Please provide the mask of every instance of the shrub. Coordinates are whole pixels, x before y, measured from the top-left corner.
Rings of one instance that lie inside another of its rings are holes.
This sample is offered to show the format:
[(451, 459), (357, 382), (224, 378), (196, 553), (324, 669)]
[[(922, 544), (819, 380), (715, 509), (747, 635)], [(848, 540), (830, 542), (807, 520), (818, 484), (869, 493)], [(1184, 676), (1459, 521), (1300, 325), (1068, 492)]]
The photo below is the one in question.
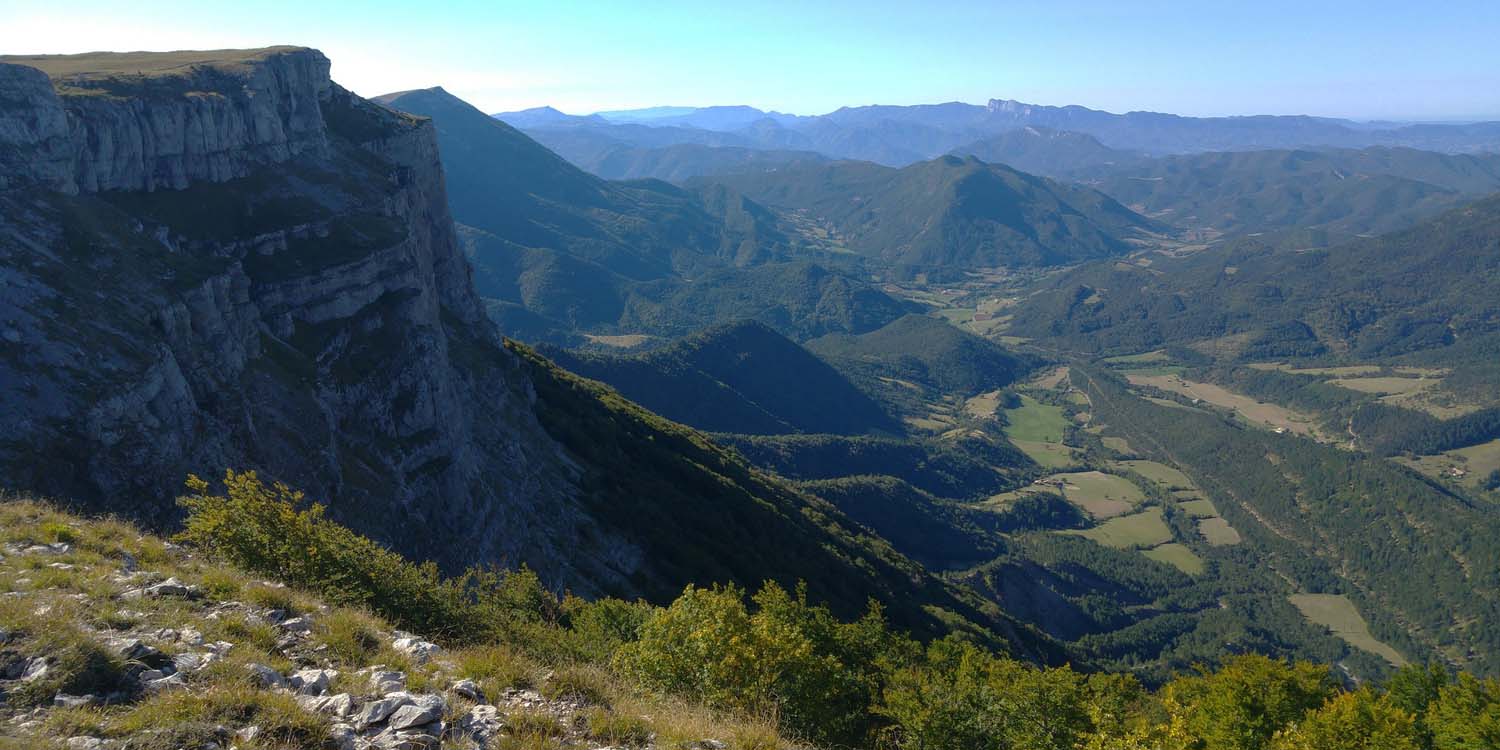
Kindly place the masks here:
[(877, 611), (857, 623), (839, 623), (826, 608), (808, 605), (804, 590), (794, 596), (770, 582), (753, 598), (758, 609), (752, 614), (746, 606), (742, 589), (733, 586), (702, 589), (689, 586), (671, 606), (656, 612), (641, 630), (640, 640), (621, 647), (617, 663), (623, 671), (648, 687), (747, 715), (776, 717), (784, 728), (823, 743), (851, 743), (863, 739), (870, 727), (870, 705), (878, 693), (881, 676), (879, 665), (894, 641)]

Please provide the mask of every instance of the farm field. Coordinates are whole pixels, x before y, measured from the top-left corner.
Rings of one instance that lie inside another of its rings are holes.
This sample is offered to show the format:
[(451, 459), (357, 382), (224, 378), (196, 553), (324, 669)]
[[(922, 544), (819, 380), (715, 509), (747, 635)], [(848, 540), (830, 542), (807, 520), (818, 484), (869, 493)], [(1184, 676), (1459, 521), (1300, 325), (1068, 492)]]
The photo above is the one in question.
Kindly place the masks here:
[(1049, 469), (1064, 469), (1078, 465), (1076, 449), (1058, 443), (1051, 443), (1011, 440), (1014, 445), (1039, 465)]
[(1184, 545), (1174, 542), (1160, 545), (1156, 547), (1143, 551), (1144, 556), (1169, 564), (1190, 575), (1199, 575), (1205, 571), (1205, 562)]
[(1294, 594), (1289, 597), (1291, 602), (1310, 621), (1328, 628), (1337, 636), (1351, 645), (1382, 657), (1396, 667), (1406, 665), (1406, 660), (1390, 646), (1378, 640), (1370, 633), (1368, 625), (1355, 606), (1346, 596), (1323, 594)]
[(1391, 459), (1436, 478), (1454, 481), (1465, 487), (1476, 488), (1494, 471), (1500, 470), (1500, 439), (1435, 455), (1419, 456), (1414, 458), (1398, 457)]
[(1241, 539), (1239, 534), (1226, 520), (1216, 517), (1211, 518), (1204, 518), (1199, 521), (1199, 531), (1210, 546), (1226, 546), (1240, 543)]
[(1005, 411), (1008, 422), (1005, 432), (1007, 436), (1013, 440), (1043, 443), (1062, 443), (1064, 430), (1068, 423), (1061, 407), (1044, 404), (1029, 396), (1021, 395), (1021, 407)]
[(1190, 489), (1195, 487), (1188, 477), (1176, 468), (1156, 462), (1144, 460), (1125, 460), (1116, 462), (1118, 466), (1135, 472), (1165, 489)]
[(1217, 385), (1187, 381), (1176, 375), (1145, 375), (1131, 374), (1126, 377), (1131, 384), (1148, 386), (1176, 393), (1221, 407), (1231, 409), (1248, 422), (1271, 428), (1281, 428), (1300, 435), (1315, 436), (1312, 419), (1275, 404), (1259, 402), (1254, 399), (1225, 389)]
[(1135, 453), (1132, 447), (1125, 438), (1115, 437), (1102, 437), (1101, 441), (1103, 445), (1121, 455), (1132, 455)]
[(1336, 378), (1327, 382), (1337, 386), (1365, 393), (1389, 395), (1401, 395), (1410, 394), (1436, 385), (1441, 381), (1434, 379), (1407, 377), (1368, 377)]
[(965, 403), (964, 410), (971, 416), (978, 418), (993, 418), (1001, 405), (1001, 390), (995, 390), (969, 398)]
[(1191, 517), (1204, 519), (1209, 518), (1218, 518), (1218, 512), (1212, 501), (1205, 499), (1179, 501), (1178, 506)]
[(1172, 539), (1170, 530), (1163, 521), (1161, 508), (1152, 508), (1132, 515), (1115, 517), (1098, 526), (1090, 529), (1065, 531), (1060, 533), (1081, 535), (1106, 546), (1122, 549), (1152, 547), (1168, 543)]
[(1061, 483), (1060, 489), (1065, 498), (1098, 519), (1114, 517), (1128, 512), (1145, 499), (1144, 492), (1132, 482), (1125, 478), (1097, 471), (1088, 471), (1053, 475), (1048, 481)]

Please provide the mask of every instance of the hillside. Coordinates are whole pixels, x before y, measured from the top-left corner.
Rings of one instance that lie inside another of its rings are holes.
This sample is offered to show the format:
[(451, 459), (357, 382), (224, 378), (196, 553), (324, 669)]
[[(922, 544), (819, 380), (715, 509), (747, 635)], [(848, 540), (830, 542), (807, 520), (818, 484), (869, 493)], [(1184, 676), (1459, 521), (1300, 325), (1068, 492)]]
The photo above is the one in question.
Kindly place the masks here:
[[(68, 75), (65, 87), (34, 67), (0, 64), (0, 76), (28, 127), (6, 129), (0, 160), (14, 166), (0, 195), (0, 265), (13, 292), (0, 298), (7, 345), (0, 357), (0, 381), (25, 384), (0, 401), (0, 416), (12, 427), (0, 442), (0, 475), (6, 488), (65, 497), (82, 507), (172, 529), (181, 517), (172, 500), (190, 472), (214, 477), (227, 468), (253, 468), (317, 497), (335, 518), (400, 552), (456, 572), (472, 564), (525, 563), (553, 588), (665, 600), (688, 584), (806, 580), (810, 597), (852, 617), (873, 597), (889, 603), (892, 622), (933, 635), (966, 621), (1026, 639), (1000, 612), (934, 578), (819, 500), (758, 473), (696, 433), (658, 417), (498, 336), (474, 287), (448, 210), (434, 124), (362, 100), (328, 80), (329, 61), (313, 49), (279, 48), (194, 58), (99, 54), (38, 62)], [(149, 133), (139, 151), (103, 147)], [(146, 122), (180, 122), (181, 130), (143, 128)], [(183, 139), (199, 129), (216, 134), (211, 140)]]
[(1098, 265), (1082, 268), (1057, 279), (1019, 309), (1011, 328), (1022, 335), (1051, 336), (1093, 350), (1145, 351), (1167, 343), (1239, 342), (1227, 353), (1262, 358), (1330, 353), (1360, 357), (1392, 356), (1408, 352), (1442, 350), (1458, 344), (1476, 354), (1490, 346), (1498, 327), (1491, 291), (1500, 280), (1500, 197), (1491, 197), (1449, 212), (1412, 228), (1327, 249), (1303, 250), (1252, 240), (1229, 243), (1182, 259), (1161, 261), (1148, 268)]
[(658, 148), (641, 148), (622, 145), (587, 159), (581, 157), (574, 163), (592, 173), (611, 180), (644, 179), (648, 178), (679, 182), (695, 177), (738, 172), (770, 170), (805, 161), (818, 162), (827, 161), (825, 156), (809, 151), (755, 149), (731, 146), (711, 146), (699, 144), (676, 144)]
[(1093, 137), (1086, 134), (1054, 130), (1042, 127), (1029, 126), (1011, 130), (953, 149), (951, 153), (957, 156), (972, 156), (989, 163), (1003, 164), (1028, 173), (1064, 179), (1081, 170), (1135, 161), (1141, 158), (1139, 154), (1107, 147)]
[(1126, 253), (1129, 247), (1125, 240), (1149, 228), (1151, 223), (1099, 193), (1024, 174), (1006, 166), (949, 156), (899, 169), (860, 162), (796, 165), (778, 171), (711, 177), (760, 203), (785, 210), (806, 212), (825, 225), (851, 250), (906, 275), (922, 273), (951, 277), (966, 268), (1057, 265)]
[(894, 379), (917, 384), (938, 394), (966, 396), (1007, 386), (1022, 377), (1033, 365), (1026, 358), (1015, 355), (989, 340), (961, 330), (942, 320), (924, 315), (911, 314), (878, 329), (864, 334), (832, 334), (807, 342), (809, 349), (841, 369), (864, 380)]
[(665, 417), (705, 431), (753, 434), (812, 433), (859, 434), (874, 431), (900, 433), (900, 425), (839, 373), (801, 347), (760, 323), (745, 322), (720, 325), (645, 354), (629, 356), (567, 351), (553, 348), (542, 350), (565, 369), (608, 384), (629, 399)]
[(1351, 234), (1393, 231), (1454, 207), (1469, 197), (1500, 190), (1500, 157), (1489, 155), (1452, 155), (1406, 149), (1373, 148), (1364, 150), (1264, 151), (1201, 154), (1129, 161), (1111, 166), (1084, 166), (1074, 172), (1091, 186), (1147, 215), (1183, 227), (1209, 227), (1228, 233), (1295, 227), (1313, 227)]

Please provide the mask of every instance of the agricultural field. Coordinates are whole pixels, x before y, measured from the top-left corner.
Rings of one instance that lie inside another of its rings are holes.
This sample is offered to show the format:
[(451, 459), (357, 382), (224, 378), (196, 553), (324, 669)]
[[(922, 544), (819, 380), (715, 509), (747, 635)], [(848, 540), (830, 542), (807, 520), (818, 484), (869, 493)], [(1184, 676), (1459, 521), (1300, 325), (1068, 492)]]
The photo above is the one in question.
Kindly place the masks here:
[(635, 348), (651, 340), (653, 337), (643, 334), (607, 335), (584, 334), (585, 338), (592, 343), (622, 349)]
[(1191, 489), (1195, 486), (1188, 477), (1176, 468), (1156, 462), (1144, 460), (1123, 460), (1115, 462), (1118, 467), (1132, 471), (1155, 483), (1164, 489), (1170, 490), (1183, 489)]
[(1164, 522), (1161, 509), (1153, 507), (1139, 513), (1113, 518), (1091, 529), (1065, 531), (1061, 533), (1083, 536), (1106, 546), (1123, 549), (1156, 547), (1172, 541), (1171, 531)]
[(1106, 358), (1104, 362), (1110, 365), (1133, 365), (1159, 363), (1169, 361), (1170, 357), (1162, 349), (1148, 352), (1131, 355), (1118, 356)]
[(1104, 446), (1118, 454), (1124, 456), (1134, 455), (1135, 451), (1125, 438), (1115, 437), (1102, 437), (1101, 441)]
[(1199, 521), (1199, 532), (1210, 546), (1226, 546), (1238, 544), (1242, 541), (1239, 534), (1226, 520), (1216, 517), (1211, 518), (1204, 518)]
[(1126, 377), (1132, 385), (1152, 387), (1232, 410), (1248, 423), (1273, 429), (1279, 429), (1305, 436), (1315, 436), (1314, 419), (1278, 405), (1256, 401), (1252, 398), (1230, 391), (1217, 385), (1185, 380), (1177, 375), (1154, 375), (1130, 374)]
[(1475, 489), (1494, 471), (1500, 470), (1500, 439), (1435, 455), (1419, 456), (1414, 458), (1398, 457), (1391, 459), (1436, 478), (1456, 482), (1462, 486)]
[(1206, 563), (1190, 549), (1179, 543), (1168, 543), (1143, 551), (1144, 555), (1152, 559), (1169, 564), (1190, 575), (1198, 575), (1204, 572)]
[(1128, 512), (1146, 499), (1141, 489), (1128, 479), (1098, 471), (1086, 471), (1052, 475), (1042, 481), (1060, 490), (1065, 499), (1081, 508), (1097, 519), (1111, 518)]
[(1177, 506), (1191, 517), (1200, 519), (1217, 518), (1219, 514), (1216, 508), (1210, 500), (1205, 499), (1181, 500)]
[(1048, 443), (1012, 440), (1014, 445), (1039, 465), (1048, 469), (1063, 469), (1077, 466), (1079, 462), (1077, 450), (1058, 443)]
[(1041, 403), (1029, 396), (1021, 395), (1021, 407), (1005, 411), (1008, 422), (1005, 432), (1011, 440), (1042, 443), (1061, 443), (1068, 422), (1061, 407)]
[(994, 417), (1001, 404), (1001, 398), (1002, 392), (998, 389), (969, 398), (965, 403), (964, 411), (972, 417), (983, 419)]
[(1396, 667), (1404, 666), (1407, 662), (1395, 649), (1377, 639), (1370, 633), (1368, 625), (1355, 606), (1346, 596), (1323, 594), (1294, 594), (1289, 597), (1291, 602), (1309, 621), (1326, 627), (1341, 639), (1353, 646), (1380, 656)]
[(1050, 390), (1055, 388), (1064, 383), (1069, 374), (1069, 368), (1066, 366), (1061, 366), (1043, 373), (1028, 383), (1027, 385), (1038, 388)]

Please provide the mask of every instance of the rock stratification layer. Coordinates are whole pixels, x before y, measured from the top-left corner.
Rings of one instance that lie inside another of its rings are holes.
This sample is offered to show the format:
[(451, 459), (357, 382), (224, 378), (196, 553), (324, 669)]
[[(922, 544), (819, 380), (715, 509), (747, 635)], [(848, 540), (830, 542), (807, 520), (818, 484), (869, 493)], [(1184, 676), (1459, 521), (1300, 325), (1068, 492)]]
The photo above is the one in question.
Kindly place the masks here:
[(0, 164), (6, 166), (0, 229), (0, 454), (11, 483), (146, 518), (166, 519), (187, 472), (214, 474), (228, 466), (257, 467), (329, 501), (332, 514), (411, 553), (456, 565), (478, 561), (525, 560), (550, 578), (586, 589), (629, 575), (634, 562), (626, 544), (596, 544), (598, 564), (573, 549), (588, 522), (576, 506), (577, 471), (536, 421), (528, 376), (486, 320), (455, 238), (431, 124), (366, 102), (330, 82), (328, 60), (314, 49), (276, 48), (261, 51), (10, 58), (0, 68)]

